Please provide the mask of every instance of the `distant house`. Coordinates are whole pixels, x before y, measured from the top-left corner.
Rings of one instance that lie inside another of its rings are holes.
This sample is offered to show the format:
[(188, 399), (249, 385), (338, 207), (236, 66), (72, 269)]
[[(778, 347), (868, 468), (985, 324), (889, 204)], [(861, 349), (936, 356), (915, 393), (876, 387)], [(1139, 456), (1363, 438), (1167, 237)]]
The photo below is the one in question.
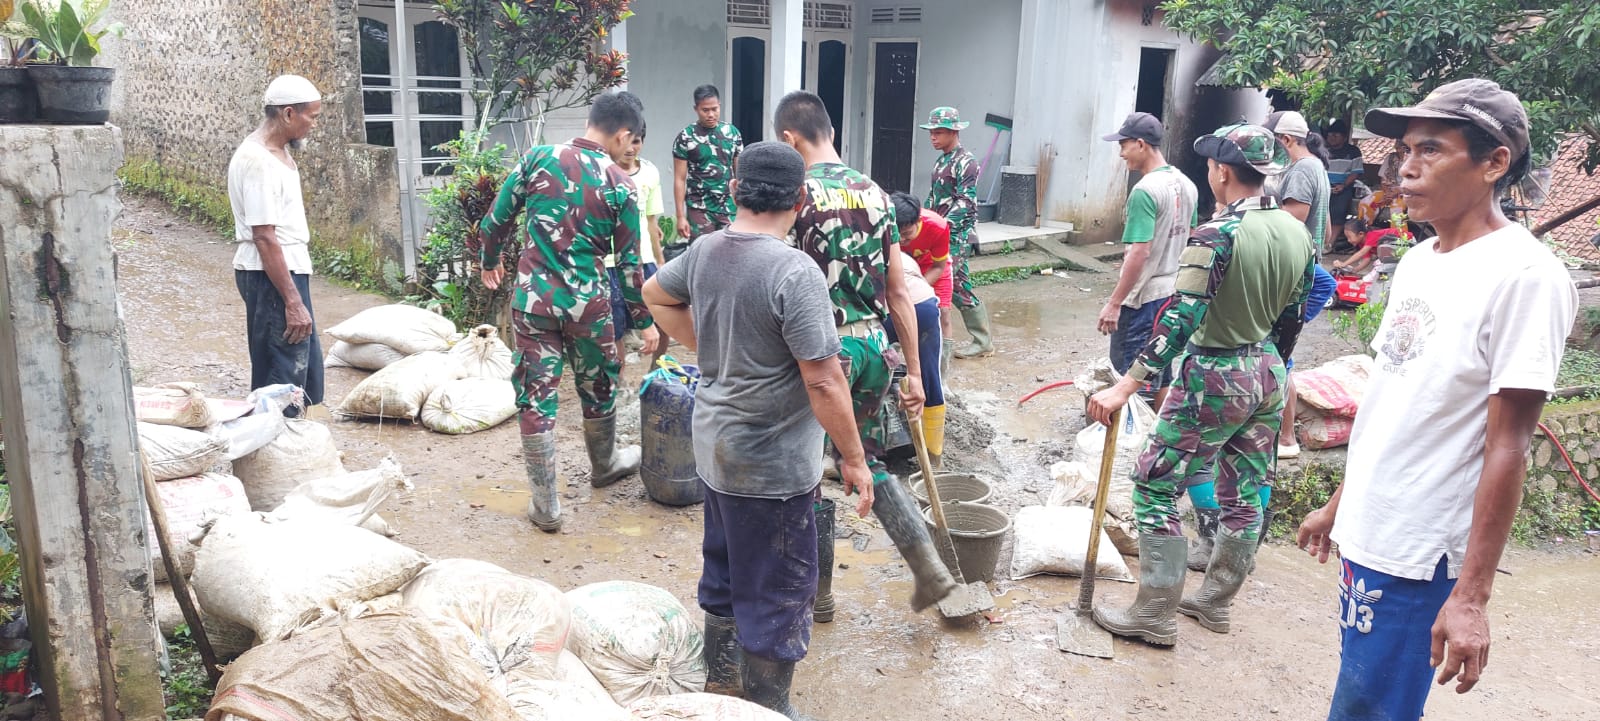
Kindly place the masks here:
[[(671, 179), (671, 139), (693, 119), (691, 89), (706, 82), (721, 87), (726, 116), (751, 141), (771, 137), (767, 126), (776, 99), (791, 89), (809, 88), (823, 97), (835, 119), (836, 141), (844, 158), (889, 188), (925, 193), (935, 154), (918, 126), (935, 106), (955, 105), (972, 124), (962, 140), (986, 165), (979, 195), (993, 196), (1002, 166), (1035, 166), (1045, 142), (1056, 149), (1042, 216), (1049, 223), (1074, 227), (1086, 241), (1113, 237), (1121, 231), (1121, 209), (1130, 181), (1113, 144), (1099, 140), (1135, 108), (1162, 116), (1168, 124), (1168, 157), (1204, 186), (1204, 165), (1188, 148), (1195, 136), (1242, 117), (1257, 119), (1269, 109), (1260, 91), (1197, 87), (1196, 81), (1219, 55), (1166, 29), (1152, 0), (637, 0), (634, 15), (612, 34), (612, 44), (630, 54), (630, 88), (645, 102), (650, 129), (645, 154)], [(330, 241), (367, 241), (397, 268), (411, 269), (429, 221), (419, 195), (436, 182), (440, 159), (432, 147), (473, 124), (466, 51), (426, 3), (407, 0), (316, 0), (234, 3), (144, 0), (116, 6), (131, 35), (111, 53), (119, 72), (114, 121), (124, 128), (129, 156), (220, 185), (231, 149), (256, 124), (260, 90), (275, 73), (294, 72), (309, 76), (328, 96), (322, 125), (303, 154), (313, 224)], [(582, 110), (551, 116), (543, 137), (557, 142), (582, 132)], [(496, 130), (511, 145), (525, 147), (532, 141), (527, 125)], [(1013, 131), (1001, 137), (983, 121), (990, 114), (1012, 119)]]
[[(1600, 173), (1593, 175), (1586, 174), (1581, 167), (1591, 142), (1586, 136), (1574, 135), (1563, 142), (1551, 167), (1550, 188), (1544, 204), (1534, 214), (1534, 223), (1543, 223), (1600, 196)], [(1600, 264), (1600, 208), (1595, 208), (1551, 231), (1548, 237), (1565, 255), (1588, 264)]]

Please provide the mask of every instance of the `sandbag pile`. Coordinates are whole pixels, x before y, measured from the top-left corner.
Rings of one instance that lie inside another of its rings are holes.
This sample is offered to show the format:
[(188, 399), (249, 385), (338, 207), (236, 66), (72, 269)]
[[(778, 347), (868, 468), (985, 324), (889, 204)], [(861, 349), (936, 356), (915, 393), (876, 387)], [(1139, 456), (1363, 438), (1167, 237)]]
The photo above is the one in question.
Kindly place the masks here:
[(1363, 354), (1340, 357), (1313, 370), (1297, 370), (1294, 374), (1294, 384), (1299, 401), (1295, 418), (1299, 422), (1298, 437), (1301, 445), (1312, 450), (1329, 448), (1348, 444), (1353, 428), (1354, 419), (1362, 401), (1372, 370), (1373, 358)]
[(447, 351), (457, 336), (452, 322), (442, 316), (418, 307), (401, 304), (391, 304), (365, 310), (325, 331), (336, 340), (330, 350), (324, 364), (331, 367), (347, 366), (376, 371), (413, 354), (434, 351)]

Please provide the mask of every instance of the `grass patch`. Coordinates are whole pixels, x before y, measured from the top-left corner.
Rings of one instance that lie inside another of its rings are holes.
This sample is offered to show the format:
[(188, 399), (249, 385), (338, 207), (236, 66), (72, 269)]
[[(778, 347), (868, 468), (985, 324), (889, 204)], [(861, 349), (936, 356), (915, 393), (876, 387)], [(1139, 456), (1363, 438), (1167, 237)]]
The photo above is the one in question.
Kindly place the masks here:
[(163, 676), (163, 689), (168, 719), (187, 719), (204, 717), (209, 708), (215, 691), (205, 670), (197, 646), (187, 625), (180, 625), (167, 640), (171, 670)]
[(1270, 502), (1275, 514), (1273, 527), (1267, 531), (1271, 537), (1279, 539), (1292, 539), (1300, 522), (1310, 513), (1324, 506), (1343, 480), (1344, 465), (1311, 462), (1302, 464), (1297, 468), (1279, 473), (1271, 494)]
[(124, 190), (134, 194), (161, 200), (181, 216), (206, 227), (226, 239), (233, 237), (234, 225), (231, 205), (225, 190), (193, 174), (168, 168), (149, 158), (130, 158), (118, 172)]
[(968, 276), (974, 287), (1019, 280), (1038, 274), (1044, 271), (1053, 270), (1064, 266), (1054, 263), (1045, 263), (1028, 266), (1008, 267), (971, 272)]

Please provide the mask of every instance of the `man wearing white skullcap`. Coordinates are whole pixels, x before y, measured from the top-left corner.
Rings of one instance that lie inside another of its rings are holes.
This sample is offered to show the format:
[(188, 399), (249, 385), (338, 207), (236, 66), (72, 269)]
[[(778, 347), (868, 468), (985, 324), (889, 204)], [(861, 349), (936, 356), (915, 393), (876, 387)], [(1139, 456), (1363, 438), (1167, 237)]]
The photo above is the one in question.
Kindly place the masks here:
[(321, 404), (323, 397), (323, 366), (312, 311), (309, 287), (312, 264), (309, 252), (310, 233), (305, 213), (298, 167), (289, 150), (297, 150), (315, 126), (322, 107), (320, 92), (308, 79), (295, 75), (280, 75), (270, 83), (263, 97), (264, 116), (258, 128), (241, 143), (229, 163), (228, 186), (238, 246), (234, 260), (236, 283), (246, 307), (247, 335), (252, 366), (251, 389), (286, 383), (304, 388), (309, 405)]

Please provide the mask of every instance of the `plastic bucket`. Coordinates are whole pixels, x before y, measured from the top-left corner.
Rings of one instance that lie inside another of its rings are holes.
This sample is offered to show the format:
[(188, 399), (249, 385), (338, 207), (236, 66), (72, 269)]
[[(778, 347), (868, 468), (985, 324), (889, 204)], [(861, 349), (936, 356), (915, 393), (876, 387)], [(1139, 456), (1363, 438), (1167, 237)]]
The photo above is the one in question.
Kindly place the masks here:
[[(971, 474), (959, 473), (935, 473), (940, 499), (947, 504), (952, 502), (985, 503), (992, 497), (992, 488), (987, 482)], [(927, 508), (930, 503), (926, 494), (921, 474), (917, 472), (909, 477), (911, 492), (921, 508)]]
[[(958, 567), (966, 582), (988, 582), (993, 580), (1005, 539), (1011, 528), (1011, 520), (1004, 511), (989, 505), (977, 503), (947, 502), (944, 506), (944, 513), (959, 563), (952, 563), (952, 559), (943, 558), (947, 567), (954, 570)], [(922, 511), (931, 534), (936, 532), (930, 508)]]

